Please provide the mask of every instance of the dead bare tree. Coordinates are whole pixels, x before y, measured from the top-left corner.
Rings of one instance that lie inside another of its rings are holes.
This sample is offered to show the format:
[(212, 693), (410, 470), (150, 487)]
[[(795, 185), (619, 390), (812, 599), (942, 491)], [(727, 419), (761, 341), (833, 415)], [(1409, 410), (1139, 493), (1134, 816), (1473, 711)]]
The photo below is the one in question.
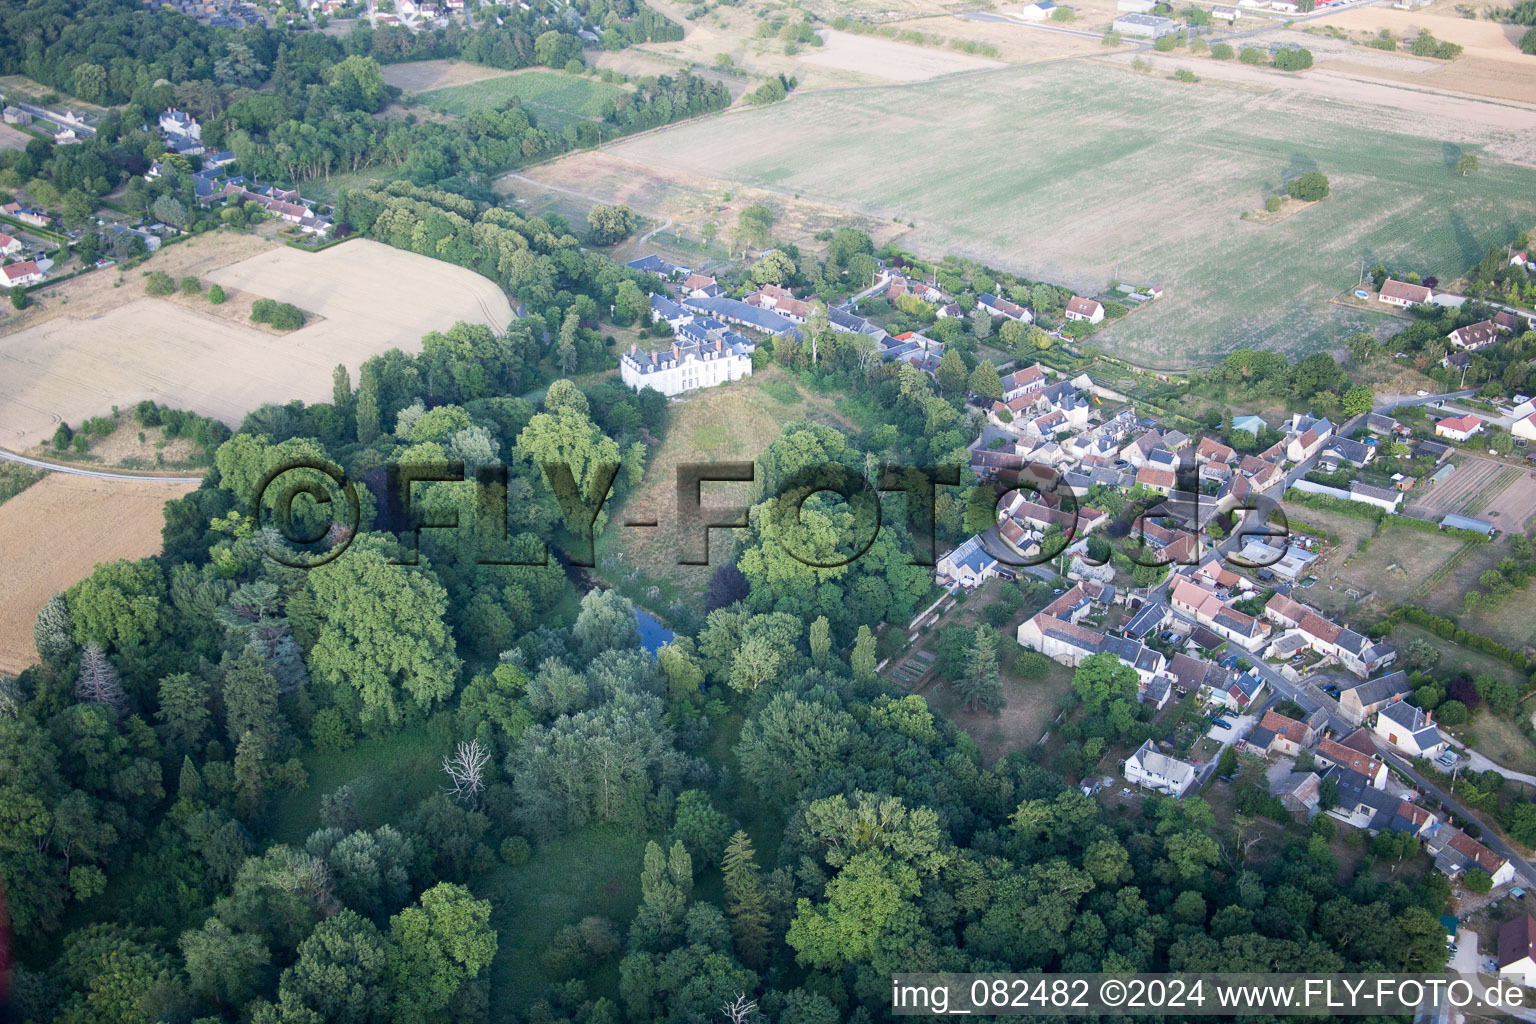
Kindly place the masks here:
[(93, 641), (82, 648), (79, 670), (76, 683), (76, 696), (81, 701), (100, 704), (112, 710), (115, 716), (121, 716), (126, 709), (127, 699), (116, 670), (107, 659), (101, 647)]
[(743, 992), (736, 1000), (720, 1007), (725, 1020), (729, 1024), (743, 1024), (756, 1014), (758, 1008), (756, 1002), (748, 999)]
[(443, 770), (449, 777), (451, 784), (448, 789), (454, 796), (473, 806), (478, 806), (480, 795), (485, 788), (484, 771), (490, 760), (490, 756), (475, 740), (467, 743), (461, 742), (453, 755), (445, 756), (443, 760)]

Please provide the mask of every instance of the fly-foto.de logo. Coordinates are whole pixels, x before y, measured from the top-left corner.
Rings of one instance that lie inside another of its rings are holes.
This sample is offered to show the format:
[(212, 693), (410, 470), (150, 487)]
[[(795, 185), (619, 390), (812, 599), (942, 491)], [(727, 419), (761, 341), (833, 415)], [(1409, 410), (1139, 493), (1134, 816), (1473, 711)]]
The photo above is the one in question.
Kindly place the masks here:
[[(802, 467), (765, 487), (757, 502), (762, 528), (796, 560), (819, 569), (839, 568), (868, 552), (882, 529), (899, 528), (909, 540), (909, 565), (934, 566), (939, 490), (962, 485), (962, 467), (882, 465), (873, 478), (839, 462)], [(362, 488), (376, 508), (372, 524), (397, 534), (412, 553), (401, 562), (413, 565), (422, 530), (453, 531), (473, 547), (479, 565), (548, 565), (548, 545), (516, 543), (510, 528), (509, 467), (503, 463), (388, 463), (380, 480)], [(364, 504), (357, 485), (341, 467), (319, 460), (303, 460), (274, 468), (257, 484), (253, 511), (257, 542), (268, 557), (293, 568), (315, 568), (343, 555), (363, 525)], [(759, 485), (759, 467), (753, 461), (678, 464), (673, 521), (680, 565), (710, 565), (710, 530), (749, 528), (753, 506), (704, 501), (706, 483)], [(982, 539), (999, 563), (1020, 568), (1048, 564), (1079, 542), (1085, 532), (1078, 496), (1050, 466), (1026, 466), (979, 492), (981, 501), (991, 499), (993, 516), (1025, 491), (1050, 511), (1051, 535), (1025, 553), (997, 536)], [(595, 537), (622, 464), (549, 462), (540, 465), (542, 482), (554, 499), (565, 534), (562, 550), (571, 566), (595, 567)], [(1191, 542), (1175, 546), (1148, 543), (1149, 530), (1167, 536), (1165, 503), (1153, 500), (1147, 508), (1131, 502), (1131, 512), (1108, 534), (1122, 540), (1121, 552), (1138, 565), (1197, 564), (1205, 555), (1198, 530), (1181, 530)], [(1290, 532), (1283, 513), (1272, 499), (1254, 495), (1245, 503), (1220, 511), (1237, 523), (1216, 550), (1225, 561), (1248, 570), (1275, 563), (1285, 552), (1266, 546), (1274, 557), (1255, 559), (1242, 555), (1244, 539), (1283, 538)], [(811, 506), (820, 511), (840, 506), (833, 537), (809, 529), (805, 515)], [(626, 518), (603, 523), (603, 528), (657, 529), (661, 520)], [(454, 488), (455, 501), (422, 503), (420, 487)], [(1104, 564), (1109, 556), (1084, 545), (1074, 553), (1092, 565)], [(1198, 523), (1204, 496), (1197, 483), (1186, 492)]]

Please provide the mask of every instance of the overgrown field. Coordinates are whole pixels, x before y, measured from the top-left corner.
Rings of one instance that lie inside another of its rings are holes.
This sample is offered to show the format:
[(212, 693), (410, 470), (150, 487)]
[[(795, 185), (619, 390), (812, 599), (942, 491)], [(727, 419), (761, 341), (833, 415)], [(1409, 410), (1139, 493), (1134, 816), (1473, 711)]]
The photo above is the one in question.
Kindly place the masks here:
[[(1421, 129), (1410, 120), (1284, 90), (1217, 83), (1190, 86), (1096, 62), (1035, 67), (912, 86), (802, 95), (771, 107), (720, 117), (627, 142), (613, 150), (618, 156), (672, 170), (764, 187), (915, 225), (902, 244), (927, 254), (965, 253), (1023, 273), (1096, 291), (1112, 280), (1163, 284), (1168, 295), (1097, 338), (1107, 349), (1145, 363), (1173, 367), (1199, 363), (1243, 345), (1298, 351), (1322, 348), (1356, 331), (1384, 323), (1379, 315), (1330, 305), (1331, 298), (1356, 285), (1362, 267), (1379, 261), (1447, 279), (1536, 219), (1536, 172), (1482, 154), (1480, 174), (1464, 178), (1452, 170), (1458, 146), (1404, 132)], [(1331, 198), (1279, 223), (1260, 225), (1239, 219), (1289, 179), (1314, 168), (1330, 176)]]
[[(702, 612), (710, 574), (730, 558), (735, 535), (746, 531), (723, 529), (710, 530), (710, 566), (678, 565), (684, 528), (678, 524), (676, 512), (677, 465), (687, 462), (755, 461), (789, 422), (812, 421), (853, 429), (827, 399), (809, 393), (774, 366), (743, 380), (703, 390), (670, 405), (665, 440), (650, 452), (642, 484), (620, 507), (607, 509), (610, 523), (598, 541), (598, 568), (601, 575), (643, 603), (659, 611), (679, 600)], [(707, 483), (702, 485), (701, 500), (705, 509), (750, 503), (750, 483)], [(657, 527), (623, 527), (625, 521), (655, 521)]]
[(514, 74), (422, 93), (419, 98), (429, 106), (457, 116), (501, 107), (516, 96), (535, 116), (540, 125), (558, 130), (581, 120), (601, 120), (611, 102), (624, 91), (620, 87), (590, 78), (552, 71), (526, 70)]

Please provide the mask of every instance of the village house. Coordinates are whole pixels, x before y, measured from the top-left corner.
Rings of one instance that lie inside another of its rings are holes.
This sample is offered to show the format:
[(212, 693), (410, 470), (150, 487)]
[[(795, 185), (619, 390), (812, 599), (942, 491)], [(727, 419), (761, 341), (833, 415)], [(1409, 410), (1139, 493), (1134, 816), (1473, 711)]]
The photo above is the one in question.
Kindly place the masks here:
[(1293, 419), (1289, 429), (1285, 452), (1287, 458), (1295, 464), (1312, 457), (1333, 434), (1333, 425), (1325, 418), (1315, 418), (1298, 413)]
[(1383, 706), (1378, 713), (1372, 729), (1373, 733), (1411, 757), (1434, 757), (1446, 750), (1447, 742), (1434, 724), (1432, 715), (1400, 699)]
[(1338, 698), (1342, 713), (1358, 725), (1390, 703), (1410, 694), (1413, 689), (1405, 671), (1399, 670), (1375, 679), (1361, 682), (1342, 690)]
[(1405, 308), (1418, 304), (1429, 303), (1433, 298), (1433, 291), (1429, 287), (1401, 282), (1389, 278), (1383, 282), (1379, 295), (1379, 302)]
[(40, 271), (35, 261), (28, 260), (0, 267), (0, 284), (7, 288), (21, 288), (40, 283), (45, 279), (45, 275)]
[(1193, 766), (1157, 751), (1149, 738), (1126, 761), (1123, 769), (1124, 777), (1130, 782), (1176, 798), (1186, 795), (1198, 782), (1198, 772)]
[(1074, 295), (1066, 305), (1064, 313), (1066, 320), (1085, 321), (1091, 324), (1098, 324), (1104, 319), (1105, 313), (1102, 304), (1095, 300)]
[(1444, 418), (1436, 422), (1435, 431), (1437, 436), (1444, 437), (1457, 442), (1466, 442), (1474, 435), (1482, 432), (1483, 422), (1480, 418), (1469, 413), (1464, 415)]
[[(998, 560), (989, 553), (978, 535), (970, 538), (938, 560), (935, 574), (937, 583), (942, 586), (959, 586), (968, 590), (973, 589), (992, 577), (1001, 575)], [(1006, 572), (1007, 577), (1013, 578), (1012, 572)]]
[(1438, 819), (1429, 811), (1400, 796), (1372, 786), (1364, 774), (1351, 771), (1336, 765), (1325, 770), (1322, 777), (1337, 785), (1338, 801), (1328, 812), (1334, 818), (1348, 825), (1375, 833), (1386, 831), (1422, 836), (1438, 824)]
[(1476, 351), (1494, 344), (1500, 337), (1500, 332), (1496, 324), (1490, 320), (1484, 320), (1452, 331), (1446, 338), (1455, 347), (1469, 351)]
[(1009, 319), (1028, 323), (1033, 321), (1033, 317), (1029, 310), (1006, 299), (989, 294), (978, 295), (977, 306), (993, 316), (1001, 316)]
[(24, 247), (20, 241), (12, 236), (0, 231), (0, 255), (8, 256), (22, 251)]
[[(1318, 741), (1314, 756), (1317, 762), (1325, 767), (1337, 766), (1363, 777), (1372, 788), (1383, 789), (1388, 775), (1388, 768), (1383, 760), (1326, 736)], [(1364, 735), (1362, 730), (1356, 730), (1362, 734), (1368, 743), (1368, 735)]]
[(654, 254), (650, 254), (624, 264), (628, 267), (647, 273), (654, 273), (666, 279), (670, 279), (689, 273), (689, 268), (671, 263)]
[(771, 310), (799, 325), (805, 323), (812, 312), (812, 303), (796, 298), (790, 290), (777, 285), (769, 284), (746, 296), (745, 301), (749, 304), (759, 308)]
[(1498, 970), (1501, 978), (1506, 978), (1526, 988), (1536, 988), (1536, 919), (1527, 913), (1510, 919), (1500, 926), (1498, 941)]
[(1245, 650), (1254, 651), (1264, 646), (1271, 629), (1268, 624), (1227, 606), (1212, 586), (1204, 586), (1187, 577), (1177, 576), (1170, 592), (1171, 605)]
[(1425, 847), (1434, 858), (1435, 867), (1444, 874), (1453, 878), (1474, 867), (1485, 871), (1492, 878), (1494, 887), (1514, 880), (1514, 865), (1459, 829), (1444, 825), (1432, 833)]
[(1527, 440), (1536, 440), (1536, 411), (1528, 416), (1516, 421), (1510, 428), (1510, 434), (1514, 437)]
[(1220, 682), (1210, 687), (1204, 698), (1209, 703), (1222, 706), (1236, 713), (1244, 713), (1266, 688), (1266, 682), (1255, 672), (1251, 670), (1241, 673), (1230, 673)]
[(688, 275), (680, 286), (680, 294), (686, 298), (715, 298), (724, 294), (724, 290), (714, 277), (693, 272)]
[(1336, 661), (1353, 674), (1365, 678), (1396, 659), (1396, 650), (1384, 643), (1372, 641), (1351, 629), (1340, 626), (1285, 594), (1275, 593), (1263, 609), (1265, 617), (1288, 630), (1293, 630), (1306, 639), (1308, 648)]
[(1327, 713), (1320, 708), (1304, 721), (1298, 721), (1271, 709), (1266, 711), (1257, 726), (1246, 738), (1247, 748), (1261, 752), (1295, 757), (1304, 749), (1309, 749), (1316, 740), (1319, 729), (1326, 725)]

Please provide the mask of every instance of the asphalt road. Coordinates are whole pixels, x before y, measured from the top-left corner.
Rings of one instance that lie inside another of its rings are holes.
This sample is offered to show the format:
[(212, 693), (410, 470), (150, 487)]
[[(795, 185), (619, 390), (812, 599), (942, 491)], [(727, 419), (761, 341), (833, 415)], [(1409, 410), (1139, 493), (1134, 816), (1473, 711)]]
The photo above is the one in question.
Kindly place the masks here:
[(141, 482), (202, 483), (202, 477), (151, 476), (147, 475), (92, 470), (35, 459), (0, 449), (0, 461), (7, 461), (52, 472), (108, 480), (125, 480)]

